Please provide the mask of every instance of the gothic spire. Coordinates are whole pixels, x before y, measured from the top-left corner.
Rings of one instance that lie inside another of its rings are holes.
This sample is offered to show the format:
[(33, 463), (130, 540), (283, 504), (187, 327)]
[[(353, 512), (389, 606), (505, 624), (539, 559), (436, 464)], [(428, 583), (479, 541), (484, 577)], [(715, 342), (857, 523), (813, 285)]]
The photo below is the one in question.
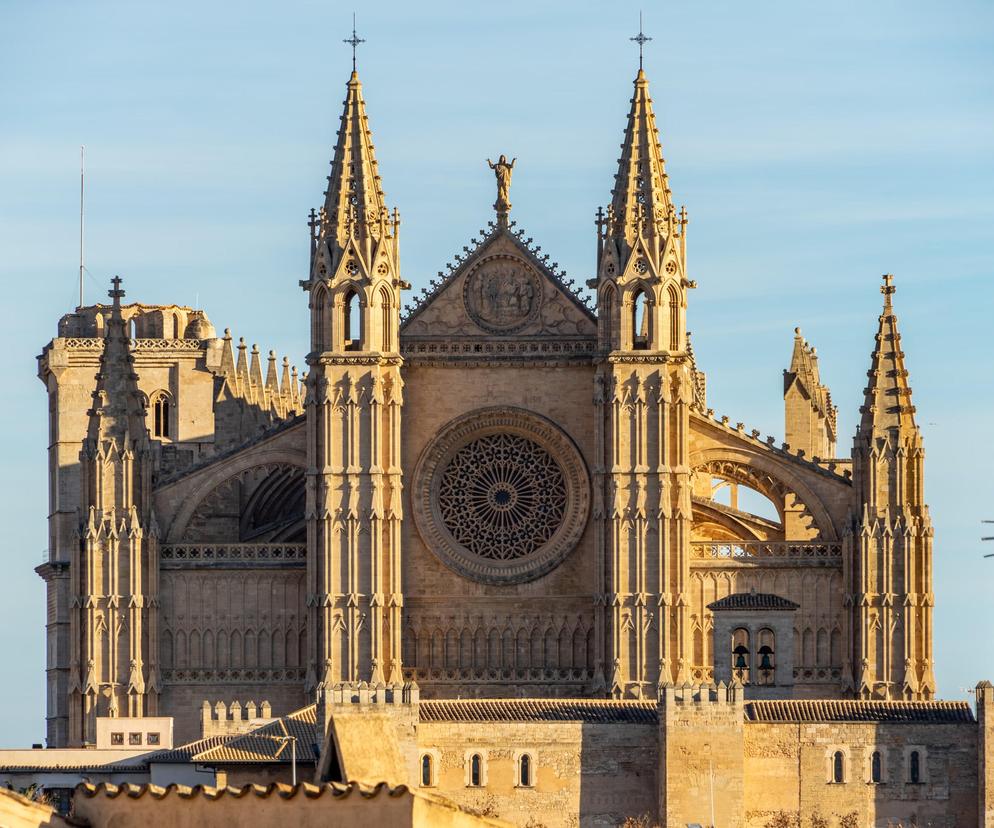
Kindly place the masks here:
[(640, 234), (649, 243), (655, 238), (668, 236), (671, 231), (670, 224), (676, 220), (650, 94), (648, 79), (641, 67), (634, 82), (635, 90), (631, 105), (608, 217), (608, 234), (631, 248)]
[(114, 287), (108, 293), (112, 300), (111, 312), (106, 324), (104, 343), (90, 415), (88, 437), (97, 441), (111, 439), (118, 443), (118, 448), (123, 450), (125, 437), (136, 441), (147, 436), (143, 399), (138, 387), (127, 324), (122, 313), (121, 300), (125, 294), (121, 287), (122, 280), (116, 275), (112, 281)]
[(332, 162), (322, 219), (321, 236), (329, 241), (337, 241), (338, 248), (344, 248), (351, 236), (357, 239), (378, 238), (388, 219), (388, 213), (381, 184), (358, 74), (354, 69), (347, 84), (347, 93)]
[(915, 408), (912, 403), (912, 394), (898, 330), (898, 321), (893, 309), (892, 296), (896, 289), (893, 284), (893, 276), (888, 274), (882, 277), (884, 284), (880, 289), (884, 296), (884, 305), (879, 320), (879, 326), (871, 359), (871, 366), (867, 374), (869, 381), (864, 391), (864, 405), (860, 408), (861, 418), (859, 432), (867, 438), (874, 434), (896, 430), (906, 436), (918, 431), (914, 418)]

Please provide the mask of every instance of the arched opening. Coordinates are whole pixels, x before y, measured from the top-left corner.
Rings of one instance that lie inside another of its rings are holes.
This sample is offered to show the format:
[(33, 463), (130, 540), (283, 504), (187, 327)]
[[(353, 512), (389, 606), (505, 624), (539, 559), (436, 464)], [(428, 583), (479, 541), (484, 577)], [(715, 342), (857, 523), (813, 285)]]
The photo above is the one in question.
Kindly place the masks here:
[(640, 287), (633, 296), (632, 303), (632, 349), (648, 349), (650, 340), (651, 332), (649, 301), (645, 291)]
[(602, 340), (605, 347), (614, 351), (617, 347), (614, 314), (614, 308), (616, 301), (616, 293), (614, 287), (610, 285), (604, 291), (602, 296), (601, 307)]
[(836, 751), (833, 756), (832, 769), (832, 781), (836, 784), (843, 784), (845, 781), (845, 759), (843, 751)]
[(328, 320), (327, 293), (322, 287), (318, 287), (313, 302), (311, 338), (312, 344), (312, 350), (319, 352), (327, 349), (329, 345), (328, 332)]
[(879, 751), (874, 751), (871, 758), (871, 768), (870, 781), (873, 783), (878, 784), (882, 782), (882, 759)]
[(519, 759), (518, 776), (518, 784), (522, 787), (530, 787), (533, 785), (532, 776), (532, 766), (530, 754), (522, 754)]
[(153, 438), (160, 439), (170, 439), (172, 435), (171, 419), (172, 415), (171, 399), (167, 391), (156, 391), (150, 400), (152, 424), (151, 430)]
[(345, 296), (343, 308), (343, 334), (345, 350), (361, 350), (363, 333), (362, 328), (362, 312), (360, 300), (356, 290), (350, 289)]
[(759, 646), (757, 650), (758, 663), (756, 667), (756, 684), (769, 686), (775, 684), (775, 634), (770, 628), (764, 628), (759, 631), (758, 638)]
[(482, 784), (482, 757), (478, 754), (473, 754), (470, 760), (470, 786), (475, 787), (480, 787)]
[(921, 781), (921, 765), (920, 752), (916, 750), (910, 751), (909, 760), (909, 783), (914, 784), (919, 784)]
[(676, 288), (671, 284), (668, 289), (669, 307), (669, 349), (675, 351), (681, 350), (680, 333), (680, 299)]
[(432, 756), (429, 754), (424, 754), (421, 759), (421, 785), (425, 787), (429, 787), (433, 785), (433, 767)]
[(380, 350), (384, 352), (391, 352), (393, 349), (393, 329), (392, 306), (390, 294), (385, 287), (381, 287), (378, 293), (379, 300), (380, 322)]
[(742, 684), (748, 684), (750, 680), (750, 662), (751, 656), (749, 636), (749, 631), (744, 628), (738, 628), (733, 631), (732, 638), (732, 674)]

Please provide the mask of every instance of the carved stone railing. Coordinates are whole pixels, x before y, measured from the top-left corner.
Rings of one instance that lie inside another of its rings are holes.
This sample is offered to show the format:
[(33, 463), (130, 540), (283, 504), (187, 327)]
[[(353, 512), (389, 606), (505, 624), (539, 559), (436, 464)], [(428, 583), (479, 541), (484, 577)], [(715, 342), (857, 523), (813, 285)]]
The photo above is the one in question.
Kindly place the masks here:
[(306, 565), (306, 545), (295, 543), (232, 543), (226, 544), (188, 543), (164, 545), (160, 549), (160, 559), (162, 567), (168, 569), (212, 567), (227, 568), (256, 568), (260, 567), (301, 568)]
[[(138, 350), (200, 350), (203, 346), (203, 341), (194, 339), (138, 338), (129, 340), (131, 348)], [(96, 350), (102, 350), (106, 340), (102, 337), (68, 337), (64, 339), (64, 344), (67, 349)]]
[(246, 667), (236, 667), (232, 668), (209, 669), (191, 668), (165, 668), (161, 671), (164, 684), (234, 684), (257, 683), (271, 684), (278, 683), (302, 683), (306, 677), (306, 669), (291, 667), (273, 668)]
[(842, 544), (838, 542), (812, 541), (692, 541), (691, 546), (691, 564), (733, 564), (787, 566), (800, 565), (829, 566), (842, 566)]

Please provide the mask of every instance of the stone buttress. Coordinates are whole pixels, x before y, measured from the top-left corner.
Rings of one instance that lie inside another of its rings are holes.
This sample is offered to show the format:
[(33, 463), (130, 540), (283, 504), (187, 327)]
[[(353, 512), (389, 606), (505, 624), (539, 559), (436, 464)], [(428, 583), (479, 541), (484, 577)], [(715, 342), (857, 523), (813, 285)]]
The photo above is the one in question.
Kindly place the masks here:
[(311, 345), (307, 383), (307, 508), (308, 692), (342, 682), (388, 682), (400, 680), (401, 596), (400, 553), (401, 500), (400, 421), (402, 401), (401, 360), (398, 345), (400, 290), (406, 286), (399, 277), (398, 213), (389, 214), (384, 201), (358, 76), (354, 71), (350, 78), (324, 206), (315, 227), (310, 278), (301, 284), (310, 295)]

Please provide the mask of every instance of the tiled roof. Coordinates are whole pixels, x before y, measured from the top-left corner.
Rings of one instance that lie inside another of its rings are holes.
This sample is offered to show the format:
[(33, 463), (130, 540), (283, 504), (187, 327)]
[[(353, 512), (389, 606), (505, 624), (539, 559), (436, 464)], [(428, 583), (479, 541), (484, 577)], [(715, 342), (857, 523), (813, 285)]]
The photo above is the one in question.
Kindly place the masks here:
[(783, 611), (788, 610), (792, 611), (799, 609), (799, 604), (774, 594), (749, 592), (751, 593), (734, 593), (708, 605), (708, 609), (713, 610)]
[(425, 722), (488, 722), (492, 721), (513, 722), (528, 722), (541, 721), (560, 722), (656, 724), (658, 720), (657, 702), (651, 701), (581, 699), (488, 699), (484, 700), (432, 700), (420, 702), (420, 721)]
[(133, 799), (141, 798), (147, 794), (155, 799), (163, 799), (172, 794), (182, 799), (196, 799), (202, 797), (212, 800), (228, 797), (240, 798), (251, 794), (262, 799), (275, 795), (283, 799), (291, 799), (300, 794), (309, 799), (315, 799), (328, 795), (335, 799), (345, 798), (355, 793), (366, 799), (373, 799), (382, 793), (390, 797), (402, 796), (410, 792), (404, 784), (393, 787), (384, 782), (369, 786), (358, 782), (342, 783), (329, 782), (319, 785), (300, 783), (295, 786), (279, 783), (264, 785), (251, 784), (239, 787), (230, 786), (219, 788), (200, 786), (189, 787), (173, 784), (163, 787), (150, 784), (135, 785), (129, 784), (119, 785), (82, 783), (76, 787), (76, 792), (91, 798), (103, 795), (112, 799), (123, 795)]
[(316, 706), (310, 705), (266, 724), (248, 733), (231, 736), (215, 736), (204, 739), (147, 757), (148, 761), (168, 763), (174, 762), (185, 763), (193, 762), (205, 764), (218, 763), (291, 762), (292, 754), (290, 743), (286, 737), (294, 737), (296, 741), (296, 758), (298, 762), (315, 762), (318, 758), (320, 740), (317, 735)]
[(889, 723), (957, 724), (975, 723), (975, 719), (969, 703), (964, 701), (879, 701), (857, 700), (772, 700), (745, 702), (745, 721), (764, 722), (866, 722)]

